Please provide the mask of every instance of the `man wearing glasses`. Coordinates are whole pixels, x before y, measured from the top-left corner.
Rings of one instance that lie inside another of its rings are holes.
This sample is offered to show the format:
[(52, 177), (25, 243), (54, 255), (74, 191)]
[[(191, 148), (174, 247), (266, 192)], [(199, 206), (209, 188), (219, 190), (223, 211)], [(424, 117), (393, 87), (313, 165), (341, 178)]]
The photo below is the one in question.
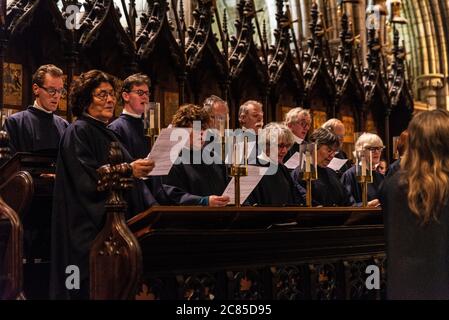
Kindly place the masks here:
[(121, 98), (124, 104), (122, 114), (107, 127), (112, 130), (117, 134), (120, 140), (134, 159), (141, 159), (146, 158), (150, 150), (149, 147), (149, 142), (144, 133), (144, 127), (143, 116), (145, 109), (149, 102), (150, 90), (149, 92), (150, 80), (146, 75), (139, 73), (130, 76), (124, 80), (122, 89)]
[(17, 152), (28, 152), (51, 151), (55, 152), (58, 148), (60, 139), (65, 130), (68, 126), (68, 122), (54, 113), (58, 108), (59, 102), (61, 98), (66, 92), (64, 88), (63, 77), (63, 73), (61, 69), (51, 64), (40, 66), (32, 78), (32, 90), (35, 97), (34, 104), (23, 111), (14, 114), (6, 119), (4, 126), (9, 135), (11, 154), (13, 155)]
[(305, 140), (307, 134), (311, 126), (312, 122), (311, 116), (308, 110), (304, 109), (300, 107), (297, 107), (292, 109), (286, 114), (285, 123), (290, 129), (294, 135), (294, 143), (287, 153), (284, 158), (284, 164), (294, 154), (299, 151), (299, 147)]

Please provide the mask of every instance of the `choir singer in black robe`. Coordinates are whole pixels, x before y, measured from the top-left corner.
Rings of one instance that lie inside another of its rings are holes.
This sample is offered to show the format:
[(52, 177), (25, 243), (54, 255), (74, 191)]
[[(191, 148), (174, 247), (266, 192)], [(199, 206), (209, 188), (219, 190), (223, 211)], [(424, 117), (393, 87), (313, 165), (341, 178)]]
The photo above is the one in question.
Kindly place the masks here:
[[(107, 123), (113, 115), (116, 101), (115, 91), (116, 87), (115, 80), (109, 75), (97, 70), (92, 70), (83, 74), (73, 83), (70, 98), (70, 105), (77, 120), (69, 126), (62, 138), (58, 156), (54, 194), (52, 222), (52, 245), (50, 294), (52, 299), (84, 299), (89, 298), (89, 254), (92, 242), (102, 228), (105, 220), (105, 202), (108, 195), (104, 192), (97, 192), (97, 186), (98, 176), (96, 170), (107, 163), (111, 142), (118, 140), (114, 132), (107, 128)], [(133, 188), (125, 194), (128, 205), (128, 216), (142, 211), (156, 202), (149, 191), (140, 179), (135, 179)], [(152, 161), (140, 159), (132, 162), (132, 158), (126, 150), (121, 146), (125, 161), (131, 162), (134, 177), (138, 178), (147, 175), (155, 165)], [(79, 268), (81, 281), (79, 289), (68, 290), (64, 284), (67, 276), (65, 272), (68, 265), (74, 265)]]
[(65, 130), (68, 126), (68, 122), (62, 118), (54, 114), (58, 107), (61, 96), (65, 94), (63, 79), (63, 73), (61, 69), (50, 64), (39, 67), (32, 77), (32, 90), (35, 97), (34, 104), (23, 111), (13, 114), (5, 120), (4, 128), (8, 133), (10, 140), (9, 146), (11, 150), (12, 155), (18, 152), (29, 152), (52, 151), (56, 154), (60, 139)]
[[(170, 186), (175, 187), (183, 191), (196, 196), (201, 196), (201, 200), (191, 204), (196, 204), (212, 206), (225, 206), (229, 201), (229, 197), (221, 195), (225, 189), (229, 180), (227, 176), (225, 165), (221, 163), (221, 159), (214, 160), (214, 150), (209, 148), (214, 144), (205, 145), (206, 130), (210, 122), (209, 115), (204, 109), (192, 104), (187, 104), (180, 107), (173, 117), (172, 126), (176, 128), (191, 128), (189, 143), (183, 148), (178, 159), (178, 163), (174, 164), (169, 173), (163, 180), (165, 187)], [(205, 161), (206, 156), (210, 157), (211, 161)]]
[[(375, 166), (380, 162), (381, 155), (384, 148), (382, 140), (378, 135), (370, 133), (364, 133), (356, 140), (354, 155), (356, 151), (370, 150), (372, 153), (372, 168), (373, 182), (368, 184), (368, 204), (367, 202), (368, 207), (375, 207), (379, 206), (379, 191), (384, 180), (384, 175), (383, 175), (375, 170)], [(360, 183), (357, 182), (356, 171), (356, 167), (354, 166), (343, 174), (341, 181), (348, 191), (353, 197), (358, 206), (362, 204), (362, 189)]]
[(449, 113), (443, 109), (438, 109), (417, 114), (411, 121), (408, 127), (408, 148), (400, 162), (400, 170), (391, 177), (386, 179), (380, 194), (381, 205), (383, 210), (386, 239), (386, 251), (388, 259), (387, 268), (387, 299), (436, 300), (449, 300), (449, 159)]
[(133, 74), (125, 79), (123, 83), (121, 97), (123, 104), (123, 113), (107, 127), (112, 130), (118, 135), (119, 139), (126, 147), (131, 156), (136, 159), (148, 157), (147, 156), (150, 150), (149, 147), (149, 142), (144, 133), (144, 129), (143, 116), (145, 109), (149, 102), (149, 97), (150, 93), (149, 88), (150, 82), (148, 77), (143, 74)]
[[(339, 179), (335, 171), (327, 167), (337, 151), (339, 146), (339, 141), (337, 136), (327, 129), (319, 128), (314, 131), (310, 137), (310, 142), (317, 144), (317, 169), (318, 179), (312, 181), (312, 202), (314, 206), (351, 206), (354, 204), (354, 200), (347, 191)], [(299, 181), (300, 173), (300, 167), (298, 167), (292, 172), (292, 176), (295, 181)], [(300, 182), (303, 186), (304, 182)]]
[[(283, 160), (294, 141), (293, 134), (289, 128), (282, 124), (271, 122), (264, 127), (264, 133), (260, 136), (266, 148), (259, 156), (259, 161), (260, 167), (263, 164), (268, 167), (267, 173), (262, 178), (244, 203), (248, 205), (269, 206), (292, 206), (305, 204), (305, 190), (294, 182), (287, 167), (283, 164)], [(276, 144), (278, 148), (272, 148), (272, 144)]]
[(299, 151), (299, 146), (304, 142), (312, 124), (311, 116), (309, 111), (300, 107), (297, 107), (292, 109), (286, 114), (285, 123), (290, 129), (294, 136), (294, 143), (288, 151), (284, 158), (283, 163), (287, 162), (295, 153)]

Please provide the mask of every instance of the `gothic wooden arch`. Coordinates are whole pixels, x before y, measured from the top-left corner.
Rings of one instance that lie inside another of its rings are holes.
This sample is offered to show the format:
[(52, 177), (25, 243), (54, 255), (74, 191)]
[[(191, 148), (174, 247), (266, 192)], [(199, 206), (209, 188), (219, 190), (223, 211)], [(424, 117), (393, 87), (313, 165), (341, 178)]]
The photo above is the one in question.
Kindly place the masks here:
[(386, 129), (385, 121), (390, 103), (388, 95), (388, 86), (381, 71), (381, 61), (380, 56), (381, 47), (379, 42), (379, 38), (376, 37), (376, 30), (371, 28), (368, 32), (368, 52), (367, 57), (368, 63), (368, 67), (363, 70), (363, 85), (365, 94), (363, 111), (361, 115), (361, 131), (366, 131), (373, 128), (368, 128), (368, 114), (370, 113), (375, 124), (377, 133), (385, 143), (388, 141), (387, 136), (388, 133)]
[(364, 98), (360, 79), (358, 71), (358, 64), (354, 61), (356, 56), (354, 49), (354, 38), (351, 32), (347, 14), (343, 13), (341, 20), (340, 45), (338, 48), (338, 55), (334, 65), (334, 74), (336, 93), (335, 95), (334, 106), (336, 117), (342, 120), (345, 126), (346, 132), (344, 139), (344, 148), (347, 154), (351, 154), (352, 149), (351, 145), (355, 144), (353, 132), (360, 131), (360, 119)]
[(185, 57), (182, 49), (178, 44), (172, 33), (167, 17), (168, 5), (167, 1), (154, 1), (149, 1), (149, 5), (147, 11), (141, 15), (141, 26), (137, 33), (136, 41), (139, 66), (142, 71), (150, 76), (152, 84), (152, 96), (151, 100), (157, 101), (161, 103), (161, 121), (162, 126), (167, 125), (171, 122), (171, 117), (176, 111), (179, 105), (184, 102), (184, 90), (186, 78), (185, 63)]
[[(288, 110), (281, 110), (285, 107), (293, 107), (302, 105), (304, 90), (304, 84), (301, 72), (297, 68), (293, 54), (290, 47), (292, 41), (291, 26), (291, 20), (289, 8), (288, 7), (284, 13), (282, 0), (276, 0), (277, 11), (276, 15), (277, 27), (274, 31), (274, 35), (276, 40), (275, 45), (271, 46), (269, 50), (269, 60), (268, 64), (270, 91), (270, 113), (272, 116), (272, 120), (283, 121), (283, 113)], [(299, 61), (299, 50), (297, 49), (296, 56)], [(297, 40), (293, 38), (293, 43)], [(300, 60), (297, 65), (300, 65)]]
[[(405, 48), (399, 45), (399, 34), (397, 29), (394, 30), (393, 53), (394, 58), (391, 72), (388, 77), (389, 89), (389, 95), (391, 103), (391, 114), (389, 111), (389, 145), (392, 146), (392, 137), (401, 135), (399, 134), (408, 127), (408, 124), (412, 117), (413, 109), (413, 99), (411, 91), (406, 78), (405, 65), (405, 54), (406, 56)], [(390, 155), (394, 153), (394, 150), (390, 149)]]
[[(231, 45), (229, 58), (230, 76), (231, 85), (230, 90), (230, 113), (231, 123), (234, 123), (238, 128), (238, 111), (241, 104), (248, 100), (259, 100), (267, 109), (268, 73), (267, 68), (261, 61), (255, 44), (253, 38), (254, 28), (252, 20), (256, 13), (255, 12), (252, 0), (240, 0), (237, 6), (238, 14), (238, 18), (235, 23), (237, 32), (237, 36), (232, 36), (230, 41)], [(265, 111), (265, 121), (269, 115)]]
[(227, 98), (227, 85), (229, 72), (228, 67), (228, 62), (220, 51), (217, 45), (218, 40), (212, 30), (214, 8), (212, 1), (198, 1), (197, 8), (193, 11), (194, 24), (188, 28), (188, 41), (186, 47), (186, 65), (188, 77), (186, 92), (189, 101), (199, 104), (209, 95), (214, 94), (222, 97), (225, 101)]
[[(4, 73), (3, 66), (3, 62), (15, 64), (17, 66), (7, 65), (11, 73), (6, 72), (7, 76), (12, 76), (13, 72), (11, 68), (15, 68), (15, 72), (20, 72), (20, 78), (16, 79), (18, 87), (16, 89), (21, 92), (22, 98), (21, 106), (20, 104), (11, 105), (5, 104), (5, 107), (19, 109), (32, 103), (33, 97), (31, 87), (31, 76), (40, 65), (51, 63), (56, 65), (65, 71), (67, 63), (66, 58), (69, 35), (60, 11), (54, 1), (36, 0), (37, 1), (25, 0), (15, 0), (7, 7), (6, 24), (6, 28), (1, 67), (2, 76)], [(9, 79), (2, 79), (8, 83)]]
[(79, 61), (79, 68), (78, 72), (86, 71), (92, 69), (99, 69), (112, 74), (120, 78), (123, 78), (136, 71), (135, 46), (130, 36), (124, 29), (120, 22), (120, 14), (118, 10), (114, 5), (114, 0), (97, 0), (93, 2), (86, 2), (84, 5), (86, 10), (81, 20), (81, 26), (78, 33)]
[(335, 86), (330, 71), (330, 57), (327, 56), (323, 41), (326, 31), (323, 26), (321, 17), (319, 19), (319, 12), (316, 2), (313, 2), (311, 9), (311, 20), (310, 24), (311, 36), (307, 42), (308, 50), (304, 54), (304, 61), (303, 66), (304, 72), (305, 92), (304, 107), (322, 112), (326, 112), (328, 118), (335, 117), (334, 103), (335, 93)]

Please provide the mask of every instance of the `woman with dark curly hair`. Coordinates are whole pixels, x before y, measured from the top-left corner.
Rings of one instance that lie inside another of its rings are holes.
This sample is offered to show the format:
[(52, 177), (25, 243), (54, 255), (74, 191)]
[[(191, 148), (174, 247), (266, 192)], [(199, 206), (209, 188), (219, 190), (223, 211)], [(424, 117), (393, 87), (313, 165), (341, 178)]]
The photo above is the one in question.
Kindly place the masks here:
[[(69, 100), (72, 111), (77, 118), (67, 129), (61, 140), (57, 163), (54, 193), (52, 224), (52, 260), (50, 294), (53, 299), (82, 299), (89, 298), (89, 253), (92, 242), (104, 225), (106, 193), (97, 191), (98, 176), (96, 170), (107, 163), (111, 142), (118, 142), (116, 135), (107, 126), (108, 121), (113, 117), (116, 100), (116, 82), (113, 77), (99, 70), (92, 70), (82, 74), (73, 84)], [(128, 203), (128, 216), (141, 212), (155, 203), (155, 199), (140, 179), (135, 179), (133, 188), (125, 195)], [(132, 163), (131, 155), (120, 145), (125, 161), (130, 162), (133, 170), (133, 177), (138, 178), (148, 175), (155, 165), (151, 160), (138, 159)], [(77, 265), (80, 270), (80, 288), (76, 290), (67, 290), (65, 283), (66, 276), (65, 269), (69, 265)]]

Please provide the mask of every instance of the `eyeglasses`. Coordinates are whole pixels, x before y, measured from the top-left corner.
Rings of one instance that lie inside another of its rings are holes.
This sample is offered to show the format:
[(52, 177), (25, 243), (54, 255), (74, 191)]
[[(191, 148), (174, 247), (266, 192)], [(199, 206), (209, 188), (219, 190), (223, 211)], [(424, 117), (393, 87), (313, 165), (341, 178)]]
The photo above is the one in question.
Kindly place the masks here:
[(61, 95), (65, 95), (66, 93), (66, 92), (65, 88), (58, 89), (54, 88), (47, 88), (42, 86), (38, 86), (41, 88), (45, 90), (49, 95), (53, 96), (57, 93)]
[(298, 122), (296, 123), (298, 124), (303, 128), (310, 128), (311, 126), (311, 122), (305, 121), (306, 120), (301, 120)]
[(365, 150), (372, 151), (381, 151), (386, 148), (384, 147), (386, 146), (383, 146), (379, 147), (366, 147)]
[(106, 100), (108, 96), (110, 96), (114, 99), (116, 99), (116, 96), (114, 91), (109, 91), (103, 90), (97, 93), (92, 95), (94, 96), (101, 100)]
[(149, 91), (139, 90), (133, 90), (129, 92), (133, 92), (135, 93), (139, 96), (147, 95), (145, 96), (149, 97), (150, 93)]
[(280, 149), (285, 148), (290, 149), (291, 145), (292, 144), (284, 144), (280, 143), (282, 144), (278, 144), (278, 149)]

